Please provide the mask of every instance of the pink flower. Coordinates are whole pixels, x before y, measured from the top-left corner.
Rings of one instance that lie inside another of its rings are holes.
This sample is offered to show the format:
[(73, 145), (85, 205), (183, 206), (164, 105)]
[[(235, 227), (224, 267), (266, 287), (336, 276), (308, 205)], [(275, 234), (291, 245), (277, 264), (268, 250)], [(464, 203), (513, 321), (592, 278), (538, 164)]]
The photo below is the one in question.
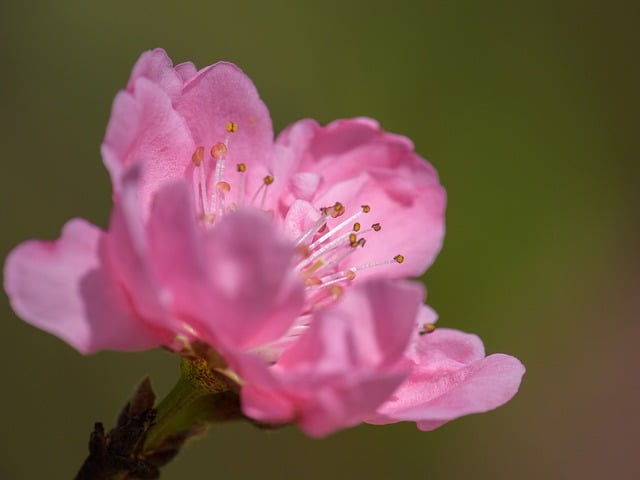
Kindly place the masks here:
[(420, 336), (414, 326), (424, 320), (424, 288), (401, 278), (419, 275), (431, 264), (440, 248), (444, 230), (445, 195), (434, 169), (414, 152), (409, 139), (382, 131), (375, 121), (363, 118), (337, 121), (323, 127), (308, 119), (292, 125), (274, 141), (270, 117), (250, 80), (233, 64), (219, 63), (198, 71), (190, 62), (174, 67), (163, 50), (145, 52), (136, 64), (126, 89), (117, 95), (101, 152), (113, 183), (114, 208), (107, 232), (77, 218), (68, 222), (57, 242), (29, 241), (15, 248), (5, 264), (5, 286), (15, 311), (28, 322), (63, 339), (84, 354), (104, 349), (139, 350), (161, 345), (183, 352), (204, 341), (225, 359), (213, 365), (241, 381), (244, 413), (260, 421), (278, 423), (296, 421), (309, 434), (319, 436), (366, 420), (376, 424), (410, 419), (426, 430), (463, 414), (484, 411), (506, 402), (516, 392), (523, 370), (518, 361), (505, 355), (484, 357), (479, 340), (451, 330)]

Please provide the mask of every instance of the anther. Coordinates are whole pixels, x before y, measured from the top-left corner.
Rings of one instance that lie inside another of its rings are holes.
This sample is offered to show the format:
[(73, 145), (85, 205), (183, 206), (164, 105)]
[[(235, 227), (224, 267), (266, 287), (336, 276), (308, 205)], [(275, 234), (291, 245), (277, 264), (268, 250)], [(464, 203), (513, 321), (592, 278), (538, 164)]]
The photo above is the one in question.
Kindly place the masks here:
[(210, 152), (212, 157), (217, 160), (218, 159), (225, 157), (227, 153), (227, 146), (223, 143), (217, 143), (212, 147)]
[(381, 229), (381, 225), (380, 223), (376, 223), (372, 225), (371, 224), (371, 228), (376, 232), (380, 231)]
[(306, 278), (305, 284), (308, 286), (318, 286), (322, 284), (322, 281), (316, 276), (314, 276), (307, 279)]
[(238, 126), (236, 122), (230, 121), (226, 124), (226, 131), (229, 133), (233, 133), (237, 132)]
[(204, 158), (204, 147), (200, 146), (198, 147), (197, 147), (192, 156), (192, 160), (193, 162), (196, 166), (200, 166)]
[(338, 202), (334, 202), (336, 203), (332, 206), (326, 207), (320, 207), (320, 212), (325, 216), (329, 216), (333, 218), (337, 218), (345, 213), (345, 209), (342, 203)]
[(355, 233), (351, 233), (348, 238), (349, 238), (350, 245), (355, 248), (356, 247), (359, 245), (357, 237)]
[(216, 185), (216, 189), (221, 193), (228, 193), (231, 189), (231, 187), (229, 183), (225, 181), (219, 181)]
[(242, 173), (246, 172), (246, 165), (243, 163), (238, 163), (236, 166), (237, 172)]
[(355, 222), (353, 226), (353, 231), (358, 232), (360, 231), (361, 225), (359, 222)]
[(195, 166), (199, 167), (199, 176), (200, 190), (202, 206), (203, 214), (206, 215), (211, 214), (207, 199), (207, 192), (206, 177), (204, 169), (204, 166), (201, 167), (204, 157), (204, 146), (198, 146), (194, 152), (192, 156), (192, 160)]
[(435, 324), (430, 323), (426, 323), (424, 324), (423, 325), (423, 329), (418, 332), (420, 336), (432, 333), (436, 328)]
[(344, 289), (340, 286), (338, 285), (334, 285), (329, 288), (331, 294), (335, 299), (339, 299), (344, 293)]
[(313, 264), (307, 268), (302, 272), (303, 277), (308, 277), (310, 276), (326, 264), (325, 263), (322, 259), (318, 260)]
[(266, 184), (267, 186), (273, 183), (274, 181), (274, 177), (271, 175), (266, 175), (263, 180), (265, 186)]
[(370, 206), (365, 204), (366, 205), (361, 205), (362, 211), (365, 213), (369, 213), (371, 209), (371, 207)]
[(336, 218), (344, 214), (345, 212), (344, 206), (339, 202), (336, 202), (333, 207), (333, 209), (332, 218)]
[(399, 254), (392, 259), (395, 261), (399, 264), (403, 263), (405, 259), (405, 257), (403, 255)]

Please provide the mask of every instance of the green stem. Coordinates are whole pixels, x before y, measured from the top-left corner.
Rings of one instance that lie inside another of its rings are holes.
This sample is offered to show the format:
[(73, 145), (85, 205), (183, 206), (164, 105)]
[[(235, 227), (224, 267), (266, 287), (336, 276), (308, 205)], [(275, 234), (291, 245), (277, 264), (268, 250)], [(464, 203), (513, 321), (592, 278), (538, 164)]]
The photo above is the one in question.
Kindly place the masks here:
[(208, 362), (200, 358), (182, 360), (180, 378), (168, 395), (154, 409), (155, 397), (148, 378), (142, 381), (131, 399), (120, 413), (116, 426), (106, 434), (102, 423), (96, 423), (89, 439), (89, 454), (83, 463), (75, 479), (80, 480), (123, 480), (131, 478), (158, 478), (161, 468), (177, 455), (187, 440), (204, 432), (207, 424), (244, 418), (241, 410), (237, 384), (222, 373), (210, 369)]
[(191, 408), (198, 399), (211, 394), (218, 394), (230, 391), (230, 381), (220, 374), (217, 374), (210, 369), (206, 361), (199, 359), (182, 359), (181, 366), (181, 377), (172, 389), (157, 407), (157, 414), (154, 424), (147, 433), (143, 450), (151, 451), (170, 435), (188, 429), (196, 420), (198, 412), (193, 412)]

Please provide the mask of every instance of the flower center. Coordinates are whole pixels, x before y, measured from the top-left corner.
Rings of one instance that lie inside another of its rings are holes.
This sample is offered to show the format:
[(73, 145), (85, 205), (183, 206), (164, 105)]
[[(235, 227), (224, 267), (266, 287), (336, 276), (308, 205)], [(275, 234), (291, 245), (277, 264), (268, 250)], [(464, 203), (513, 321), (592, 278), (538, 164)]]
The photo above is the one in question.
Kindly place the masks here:
[[(202, 213), (202, 222), (207, 225), (212, 225), (227, 213), (234, 211), (239, 207), (245, 206), (245, 195), (247, 166), (243, 163), (235, 164), (236, 178), (233, 183), (236, 187), (235, 202), (231, 196), (232, 187), (230, 181), (226, 176), (227, 158), (229, 151), (230, 140), (233, 133), (237, 132), (238, 126), (235, 122), (231, 121), (226, 124), (226, 134), (224, 141), (214, 144), (210, 149), (210, 160), (205, 163), (205, 146), (198, 146), (192, 156), (192, 161), (196, 168), (196, 181), (199, 190), (198, 203)], [(274, 179), (273, 175), (266, 175), (250, 200), (247, 205), (264, 209), (268, 186), (273, 183)]]
[[(378, 259), (354, 266), (344, 267), (347, 258), (360, 248), (364, 248), (369, 236), (381, 231), (382, 226), (379, 222), (365, 223), (363, 217), (371, 213), (372, 208), (366, 204), (359, 206), (347, 216), (348, 207), (337, 201), (332, 205), (319, 208), (318, 217), (294, 240), (298, 255), (295, 267), (305, 284), (306, 294), (305, 306), (298, 321), (286, 337), (296, 337), (308, 324), (308, 318), (311, 313), (334, 302), (342, 296), (346, 287), (355, 281), (358, 272), (385, 265), (404, 262), (405, 258), (401, 253), (389, 259)], [(215, 144), (209, 149), (209, 158), (205, 162), (205, 146), (198, 146), (191, 157), (195, 166), (194, 181), (198, 188), (197, 197), (204, 227), (211, 227), (224, 216), (243, 206), (250, 206), (264, 210), (269, 188), (276, 180), (272, 174), (265, 175), (253, 193), (247, 191), (247, 165), (238, 162), (231, 177), (227, 173), (227, 163), (232, 144), (232, 136), (238, 129), (236, 122), (227, 122), (226, 135), (223, 141)]]

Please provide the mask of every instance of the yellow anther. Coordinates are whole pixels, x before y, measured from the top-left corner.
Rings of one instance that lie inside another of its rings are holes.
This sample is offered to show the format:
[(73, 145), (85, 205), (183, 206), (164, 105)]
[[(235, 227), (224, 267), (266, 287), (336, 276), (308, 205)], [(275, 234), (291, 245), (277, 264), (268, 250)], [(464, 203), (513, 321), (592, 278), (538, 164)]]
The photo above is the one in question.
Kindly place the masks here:
[(339, 202), (336, 202), (333, 207), (335, 212), (335, 215), (332, 215), (333, 218), (336, 218), (343, 215), (345, 212), (344, 206)]
[(226, 124), (226, 131), (229, 133), (233, 133), (237, 132), (238, 126), (236, 122), (230, 121)]
[(339, 299), (344, 293), (344, 289), (338, 285), (332, 285), (329, 289), (329, 290), (331, 294), (335, 299)]
[(331, 216), (332, 218), (336, 218), (344, 214), (345, 212), (344, 206), (340, 202), (336, 202), (333, 206), (325, 207), (320, 208), (321, 213), (326, 216)]
[(236, 166), (238, 172), (242, 173), (246, 171), (246, 165), (243, 163), (238, 163)]
[(430, 323), (426, 323), (424, 324), (423, 325), (423, 330), (419, 331), (419, 335), (423, 335), (432, 333), (436, 328), (436, 327), (434, 324)]
[(361, 224), (359, 222), (355, 222), (353, 226), (353, 231), (358, 232), (359, 232), (361, 228)]
[(352, 247), (357, 247), (358, 245), (358, 241), (357, 237), (355, 233), (351, 233), (349, 236), (349, 241)]
[(324, 265), (326, 263), (321, 259), (320, 259), (315, 262), (309, 267), (302, 272), (302, 274), (303, 278), (307, 278), (309, 277)]
[(225, 144), (223, 143), (217, 143), (212, 147), (210, 152), (212, 157), (215, 159), (219, 159), (225, 156), (227, 152), (227, 148)]
[(377, 232), (381, 230), (381, 225), (380, 223), (376, 223), (372, 225), (371, 224), (371, 228), (375, 231)]
[(305, 284), (308, 286), (317, 286), (322, 284), (322, 283), (321, 279), (316, 276), (315, 276), (308, 278), (305, 282)]
[(350, 269), (351, 270), (346, 270), (345, 273), (346, 279), (351, 281), (355, 279), (356, 277), (356, 273), (354, 270)]
[(365, 238), (360, 238), (358, 241), (358, 246), (363, 247), (365, 246), (366, 240)]
[(396, 262), (400, 264), (404, 262), (405, 258), (403, 255), (399, 254), (393, 258)]
[(273, 183), (274, 182), (274, 178), (272, 175), (268, 175), (264, 177), (263, 181), (265, 185), (269, 185)]
[(228, 193), (231, 189), (231, 187), (229, 183), (225, 181), (219, 181), (216, 185), (216, 190), (217, 188), (218, 192), (224, 193)]
[(361, 205), (362, 211), (365, 213), (369, 213), (371, 209), (371, 207), (370, 206), (365, 204), (366, 205)]
[(200, 166), (203, 160), (204, 156), (204, 147), (200, 146), (198, 147), (197, 147), (192, 156), (192, 160), (193, 162), (196, 166)]

